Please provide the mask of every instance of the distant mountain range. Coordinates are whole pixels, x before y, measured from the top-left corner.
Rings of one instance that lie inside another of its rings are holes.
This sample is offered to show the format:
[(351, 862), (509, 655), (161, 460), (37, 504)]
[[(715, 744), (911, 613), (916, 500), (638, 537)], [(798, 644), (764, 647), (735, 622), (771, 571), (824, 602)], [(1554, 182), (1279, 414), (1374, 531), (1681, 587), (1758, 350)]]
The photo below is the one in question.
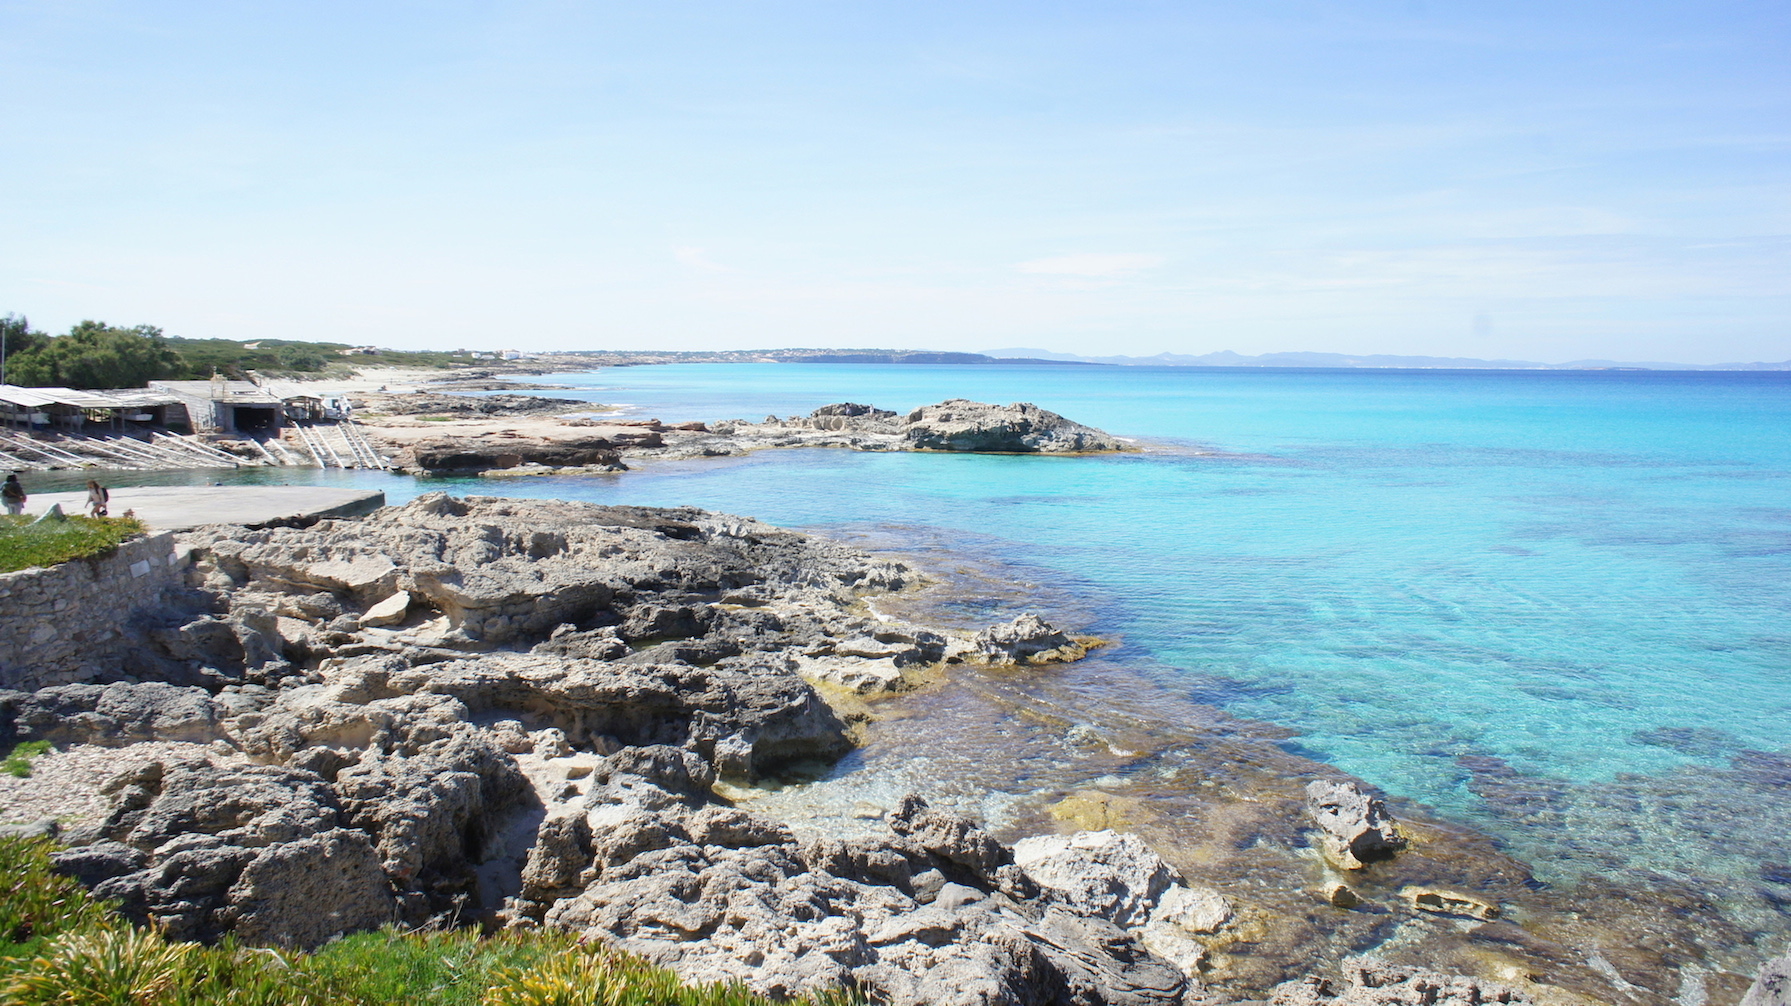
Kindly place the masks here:
[(1194, 355), (1163, 353), (1152, 356), (1081, 356), (1031, 348), (985, 350), (982, 355), (1001, 360), (1032, 360), (1134, 366), (1272, 367), (1426, 369), (1571, 370), (1768, 371), (1791, 370), (1791, 361), (1711, 364), (1691, 364), (1656, 362), (1621, 362), (1605, 360), (1580, 360), (1556, 364), (1527, 361), (1445, 357), (1289, 352), (1247, 356), (1228, 351)]

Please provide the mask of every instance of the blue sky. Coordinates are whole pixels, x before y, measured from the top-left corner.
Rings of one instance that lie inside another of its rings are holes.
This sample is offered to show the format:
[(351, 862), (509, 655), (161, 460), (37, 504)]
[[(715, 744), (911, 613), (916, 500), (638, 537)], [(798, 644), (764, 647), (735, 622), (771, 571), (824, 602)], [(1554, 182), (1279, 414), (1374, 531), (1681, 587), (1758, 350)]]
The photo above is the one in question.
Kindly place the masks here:
[(0, 121), (10, 142), (0, 166), (0, 307), (57, 331), (86, 316), (189, 336), (311, 338), (412, 348), (1034, 347), (1089, 354), (1312, 351), (1703, 362), (1791, 359), (1791, 9), (1780, 3), (937, 3), (121, 3), (0, 1)]

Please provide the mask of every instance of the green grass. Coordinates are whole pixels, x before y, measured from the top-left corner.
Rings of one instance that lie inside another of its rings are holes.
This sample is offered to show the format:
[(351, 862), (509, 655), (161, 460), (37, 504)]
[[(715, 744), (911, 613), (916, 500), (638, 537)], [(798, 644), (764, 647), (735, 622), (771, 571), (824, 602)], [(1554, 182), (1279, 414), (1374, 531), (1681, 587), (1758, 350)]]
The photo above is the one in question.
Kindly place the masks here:
[(31, 760), (51, 749), (52, 743), (46, 740), (22, 742), (15, 745), (5, 759), (0, 761), (0, 772), (19, 778), (28, 778), (31, 774)]
[[(117, 916), (110, 905), (94, 901), (78, 883), (51, 873), (49, 839), (0, 837), (0, 930), (0, 1002), (13, 1006), (370, 1006), (398, 1003), (407, 1006), (774, 1006), (739, 985), (686, 986), (670, 971), (561, 931), (512, 931), (486, 937), (471, 929), (416, 933), (390, 929), (344, 937), (310, 954), (245, 947), (229, 939), (214, 946), (169, 941), (153, 930), (134, 928)], [(855, 992), (839, 991), (794, 1001), (790, 1006), (863, 1006), (865, 1000)]]
[(127, 539), (146, 533), (145, 525), (133, 518), (93, 518), (72, 515), (61, 521), (50, 521), (33, 525), (35, 518), (29, 515), (0, 515), (0, 574), (34, 566), (48, 566), (72, 559), (95, 555), (108, 551)]

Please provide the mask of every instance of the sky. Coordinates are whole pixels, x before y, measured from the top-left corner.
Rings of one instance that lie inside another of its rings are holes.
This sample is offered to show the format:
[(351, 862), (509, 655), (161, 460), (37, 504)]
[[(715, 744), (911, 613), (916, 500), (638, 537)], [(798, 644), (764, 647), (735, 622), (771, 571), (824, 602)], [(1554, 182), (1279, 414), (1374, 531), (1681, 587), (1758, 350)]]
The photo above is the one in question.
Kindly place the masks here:
[(1037, 348), (1088, 355), (1299, 351), (1707, 363), (1791, 359), (1791, 13), (1783, 2), (1197, 2), (531, 2), (0, 2), (0, 308), (55, 333), (86, 317), (191, 337), (311, 339), (412, 349)]

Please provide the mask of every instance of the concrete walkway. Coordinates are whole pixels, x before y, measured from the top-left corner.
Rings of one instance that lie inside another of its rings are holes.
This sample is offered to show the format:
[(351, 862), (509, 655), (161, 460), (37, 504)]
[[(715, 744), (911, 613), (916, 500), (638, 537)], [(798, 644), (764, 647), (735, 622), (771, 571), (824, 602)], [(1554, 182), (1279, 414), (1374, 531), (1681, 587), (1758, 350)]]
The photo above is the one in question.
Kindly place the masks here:
[[(129, 509), (153, 531), (181, 530), (209, 524), (234, 524), (257, 527), (328, 517), (354, 516), (368, 513), (386, 504), (382, 491), (305, 486), (179, 486), (171, 487), (112, 487), (109, 514), (120, 517)], [(67, 515), (86, 514), (86, 491), (31, 494), (25, 512), (36, 517), (58, 502)]]

